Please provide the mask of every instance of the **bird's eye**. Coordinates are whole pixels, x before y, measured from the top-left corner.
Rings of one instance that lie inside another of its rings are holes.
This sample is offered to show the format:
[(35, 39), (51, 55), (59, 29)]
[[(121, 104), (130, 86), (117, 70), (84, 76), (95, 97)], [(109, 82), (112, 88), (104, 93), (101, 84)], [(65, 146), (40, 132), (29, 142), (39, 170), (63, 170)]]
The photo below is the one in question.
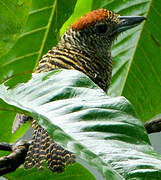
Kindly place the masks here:
[(101, 24), (96, 24), (95, 29), (96, 27), (96, 32), (100, 34), (105, 34), (107, 32), (108, 28), (107, 24), (103, 23), (99, 23)]

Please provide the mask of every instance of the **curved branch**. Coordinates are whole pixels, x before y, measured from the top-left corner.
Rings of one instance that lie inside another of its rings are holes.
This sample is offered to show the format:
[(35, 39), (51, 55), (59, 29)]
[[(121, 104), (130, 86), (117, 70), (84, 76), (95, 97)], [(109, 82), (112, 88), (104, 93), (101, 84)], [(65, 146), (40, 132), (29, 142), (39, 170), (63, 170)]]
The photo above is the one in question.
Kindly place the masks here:
[(8, 156), (4, 156), (0, 158), (0, 176), (1, 176), (7, 173), (15, 171), (20, 165), (24, 163), (30, 143), (30, 141), (26, 141), (20, 140), (14, 144), (0, 143), (0, 150), (11, 151), (12, 151)]
[(158, 119), (154, 119), (145, 123), (144, 126), (148, 134), (159, 132), (161, 132), (161, 117), (156, 118)]
[(7, 151), (12, 151), (12, 144), (6, 143), (0, 143), (0, 150)]

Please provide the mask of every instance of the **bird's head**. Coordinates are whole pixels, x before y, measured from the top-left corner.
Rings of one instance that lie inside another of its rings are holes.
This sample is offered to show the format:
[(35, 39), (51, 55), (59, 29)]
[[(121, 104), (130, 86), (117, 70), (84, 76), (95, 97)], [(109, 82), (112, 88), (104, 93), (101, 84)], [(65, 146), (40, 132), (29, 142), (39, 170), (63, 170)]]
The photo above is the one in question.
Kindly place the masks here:
[(99, 10), (94, 10), (81, 17), (81, 18), (74, 23), (72, 25), (66, 32), (62, 39), (66, 45), (70, 48), (71, 47), (75, 47), (78, 49), (89, 52), (98, 52), (98, 54), (105, 53), (111, 46), (113, 42), (120, 33), (137, 25), (145, 19), (144, 17), (138, 16), (121, 16), (118, 14), (114, 13), (111, 11), (104, 9), (97, 9)]

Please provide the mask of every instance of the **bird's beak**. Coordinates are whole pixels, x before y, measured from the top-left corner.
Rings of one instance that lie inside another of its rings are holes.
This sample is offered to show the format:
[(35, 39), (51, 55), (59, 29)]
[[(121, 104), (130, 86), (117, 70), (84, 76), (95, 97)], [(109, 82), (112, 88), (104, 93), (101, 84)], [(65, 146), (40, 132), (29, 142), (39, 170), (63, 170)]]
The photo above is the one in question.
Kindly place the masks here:
[(117, 25), (114, 29), (114, 34), (117, 34), (127, 30), (136, 26), (142, 22), (142, 21), (146, 19), (145, 17), (139, 16), (119, 16), (120, 24)]

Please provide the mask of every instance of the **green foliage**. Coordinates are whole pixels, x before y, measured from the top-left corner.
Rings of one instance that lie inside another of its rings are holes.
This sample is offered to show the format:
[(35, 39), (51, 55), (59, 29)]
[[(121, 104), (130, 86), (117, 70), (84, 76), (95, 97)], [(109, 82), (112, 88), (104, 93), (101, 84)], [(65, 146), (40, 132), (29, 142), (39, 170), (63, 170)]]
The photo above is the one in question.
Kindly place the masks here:
[[(75, 153), (79, 157), (89, 163), (93, 167), (94, 167), (107, 179), (126, 179), (144, 177), (152, 177), (158, 180), (161, 176), (161, 156), (156, 154), (150, 145), (148, 137), (142, 124), (138, 119), (130, 103), (125, 98), (121, 97), (112, 98), (108, 96), (85, 75), (77, 71), (71, 70), (64, 70), (59, 72), (55, 71), (46, 73), (34, 74), (32, 80), (25, 84), (21, 84), (14, 88), (9, 90), (3, 83), (0, 87), (0, 98), (14, 107), (15, 111), (19, 112), (19, 109), (32, 116), (37, 120), (39, 124), (49, 132), (53, 139), (65, 148)], [(7, 109), (6, 105), (6, 110), (10, 110), (12, 106)]]
[[(0, 27), (0, 83), (5, 83), (1, 85), (0, 116), (0, 141), (4, 141), (13, 142), (25, 132), (28, 125), (22, 128), (13, 136), (11, 133), (12, 122), (15, 116), (16, 112), (22, 112), (33, 115), (43, 127), (49, 131), (56, 141), (76, 154), (98, 170), (103, 175), (111, 179), (130, 179), (134, 178), (141, 179), (161, 179), (160, 156), (153, 152), (152, 148), (149, 144), (149, 140), (131, 106), (124, 98), (111, 98), (107, 96), (85, 76), (75, 72), (75, 80), (71, 72), (70, 80), (65, 71), (57, 74), (49, 73), (37, 76), (31, 81), (23, 86), (19, 86), (8, 91), (4, 87), (12, 88), (19, 83), (28, 81), (37, 64), (39, 59), (53, 46), (57, 43), (59, 37), (71, 23), (87, 12), (93, 9), (102, 8), (110, 9), (122, 15), (143, 15), (147, 17), (147, 22), (122, 34), (115, 43), (112, 52), (114, 60), (113, 78), (109, 94), (114, 97), (122, 95), (129, 99), (137, 113), (143, 122), (148, 120), (161, 112), (161, 90), (160, 92), (161, 80), (160, 72), (161, 66), (160, 59), (161, 55), (160, 46), (161, 38), (160, 23), (160, 12), (161, 5), (158, 1), (150, 0), (87, 0), (34, 0), (30, 1), (22, 0), (2, 0), (0, 4), (0, 18), (1, 22)], [(39, 179), (61, 178), (65, 179), (72, 172), (74, 179), (81, 179), (83, 174), (84, 179), (95, 179), (87, 170), (83, 171), (79, 165), (75, 165), (68, 168), (65, 175), (52, 175), (47, 169), (35, 178), (36, 170), (26, 171), (22, 168), (15, 172), (8, 175), (8, 179), (21, 179), (25, 177), (30, 178)], [(50, 88), (45, 91), (46, 95), (44, 97), (39, 91), (44, 88), (43, 84), (50, 82), (50, 78), (55, 85), (50, 87), (51, 83), (45, 86)], [(67, 83), (69, 87), (63, 88), (63, 81)], [(57, 95), (54, 104), (50, 101)], [(55, 119), (49, 117), (52, 112)], [(50, 102), (53, 108), (47, 107)], [(37, 87), (29, 93), (32, 88), (32, 86)], [(80, 170), (74, 174), (77, 167)], [(78, 101), (77, 105), (73, 100)], [(58, 106), (61, 101), (61, 108)], [(96, 145), (100, 147), (95, 149)], [(3, 98), (7, 103), (2, 100)]]
[(140, 117), (143, 121), (147, 121), (154, 116), (161, 113), (161, 78), (160, 74), (161, 70), (161, 33), (160, 28), (161, 24), (159, 20), (161, 16), (159, 13), (161, 7), (161, 3), (158, 1), (152, 0), (148, 10), (146, 10), (147, 21), (143, 27), (142, 30), (139, 41), (137, 43), (131, 64), (129, 68), (128, 75), (121, 94), (128, 98), (133, 104)]
[(0, 46), (0, 56), (1, 56), (9, 51), (12, 47), (23, 29), (26, 22), (29, 10), (29, 8), (31, 4), (31, 0), (25, 0), (21, 2), (17, 0), (10, 0), (4, 1), (6, 0), (1, 0), (0, 5)]
[(8, 180), (9, 179), (16, 180), (51, 180), (70, 180), (86, 180), (84, 179), (91, 180), (95, 180), (94, 176), (93, 175), (89, 173), (89, 171), (79, 164), (75, 164), (71, 166), (69, 166), (67, 167), (65, 172), (57, 174), (56, 172), (55, 174), (50, 171), (51, 170), (46, 169), (42, 171), (38, 172), (36, 168), (34, 168), (30, 170), (24, 171), (24, 169), (23, 168), (19, 168), (16, 172), (17, 173), (11, 173), (7, 175)]
[(65, 21), (66, 21), (73, 11), (74, 6), (77, 0), (71, 0), (68, 2), (65, 0), (57, 1), (59, 0), (48, 0), (44, 1), (40, 0), (33, 0), (28, 19), (22, 33), (21, 34), (12, 49), (5, 55), (0, 57), (0, 82), (2, 82), (12, 78), (12, 84), (16, 84), (18, 82), (23, 82), (28, 80), (36, 65), (38, 60), (42, 57), (42, 55), (48, 51), (51, 47), (57, 43), (59, 36), (59, 30)]

